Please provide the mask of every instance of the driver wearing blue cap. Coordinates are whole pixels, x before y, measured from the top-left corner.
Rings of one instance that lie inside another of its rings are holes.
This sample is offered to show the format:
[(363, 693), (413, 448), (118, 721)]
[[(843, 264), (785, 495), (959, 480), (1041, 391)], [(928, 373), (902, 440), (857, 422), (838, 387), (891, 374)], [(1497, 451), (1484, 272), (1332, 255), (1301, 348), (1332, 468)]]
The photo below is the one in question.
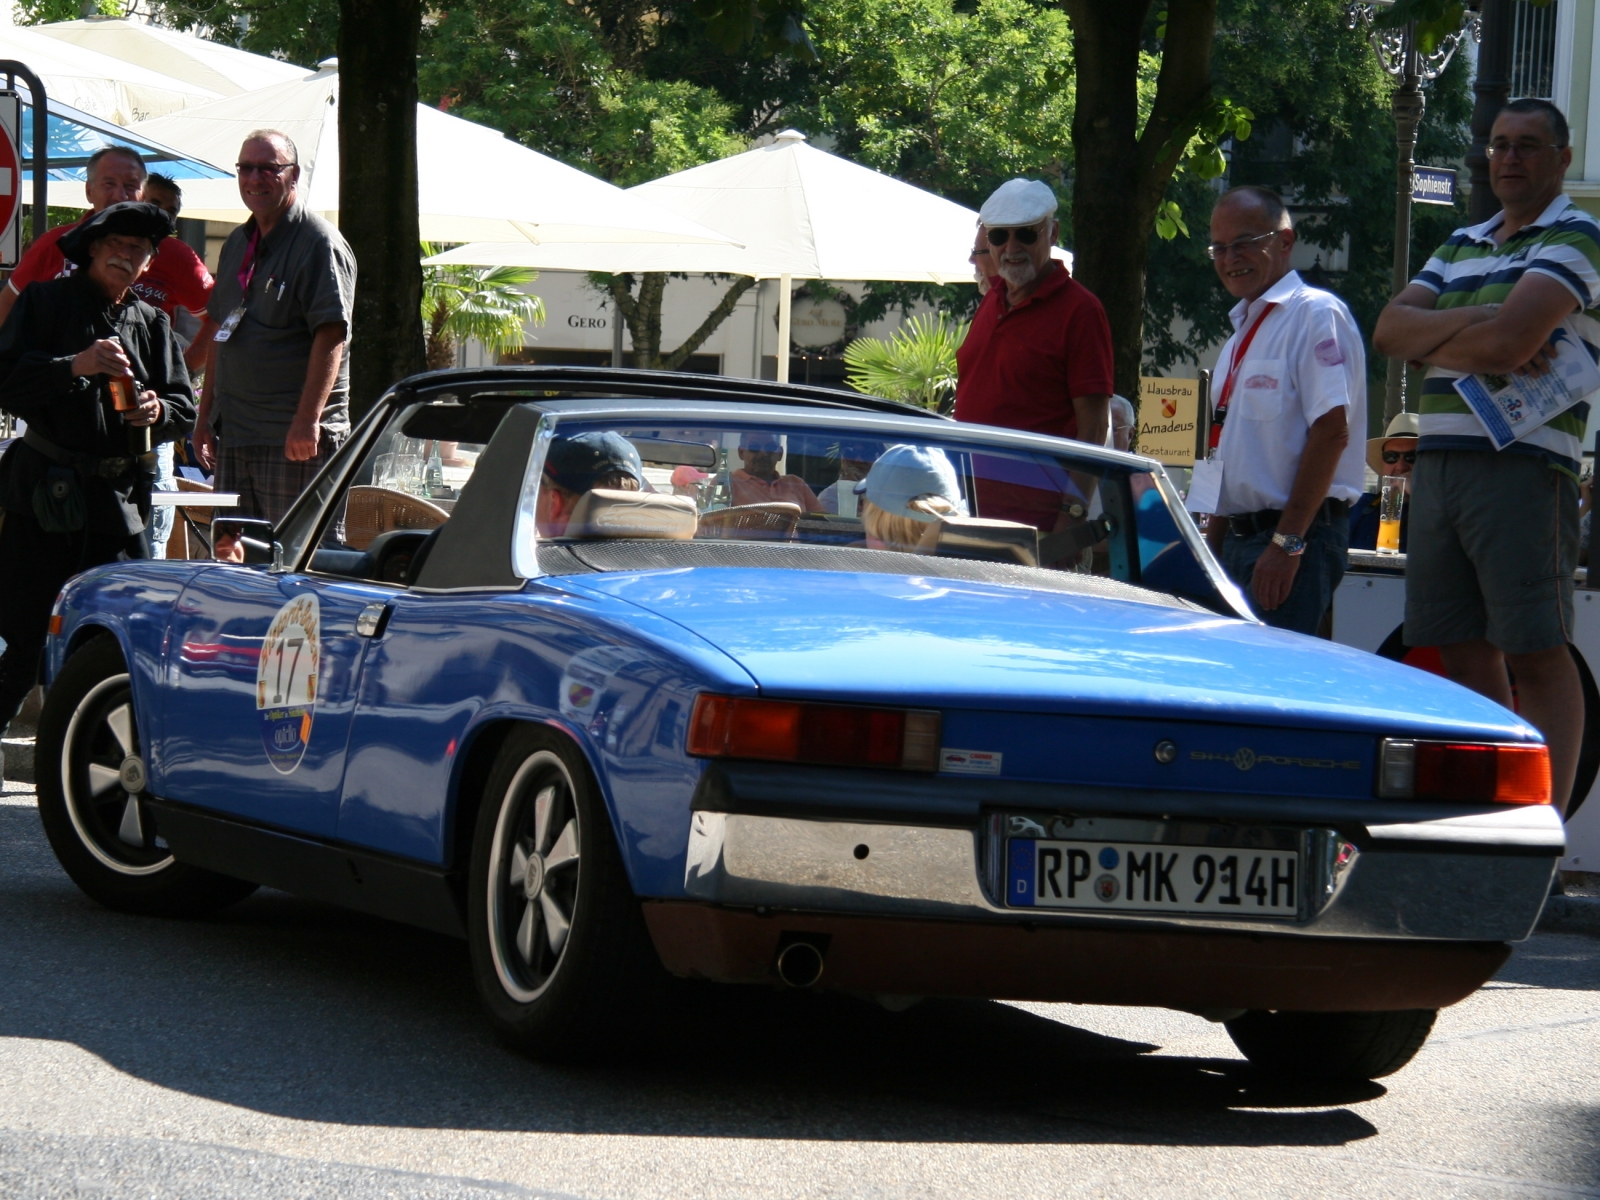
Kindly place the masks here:
[(536, 508), (538, 529), (542, 537), (558, 538), (565, 535), (570, 519), (584, 495), (597, 488), (627, 491), (642, 491), (644, 483), (642, 460), (636, 448), (620, 434), (608, 431), (583, 433), (567, 437), (557, 436), (547, 450)]

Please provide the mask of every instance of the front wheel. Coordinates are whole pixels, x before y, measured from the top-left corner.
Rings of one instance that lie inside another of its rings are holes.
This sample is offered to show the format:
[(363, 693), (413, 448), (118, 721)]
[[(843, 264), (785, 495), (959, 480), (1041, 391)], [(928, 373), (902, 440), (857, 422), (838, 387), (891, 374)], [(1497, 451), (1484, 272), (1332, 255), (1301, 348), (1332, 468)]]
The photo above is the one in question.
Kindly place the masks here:
[(636, 1019), (667, 975), (655, 955), (613, 835), (609, 816), (585, 761), (571, 741), (551, 730), (524, 727), (508, 736), (487, 784), (474, 835), (469, 887), (468, 928), (475, 983), (500, 1036), (516, 1047), (540, 1059), (573, 1061), (610, 1054), (636, 1029)]
[(239, 901), (257, 889), (255, 885), (176, 861), (160, 833), (146, 799), (146, 753), (138, 726), (130, 678), (117, 643), (107, 635), (86, 644), (68, 660), (47, 695), (39, 722), (37, 740), (38, 801), (41, 820), (56, 857), (73, 881), (90, 897), (114, 910), (168, 916), (200, 916)]
[(1434, 1023), (1438, 1010), (1425, 1009), (1352, 1013), (1319, 1013), (1252, 1011), (1226, 1023), (1227, 1032), (1239, 1049), (1253, 1065), (1272, 1073), (1314, 1079), (1374, 1079), (1394, 1073), (1409, 1063), (1424, 1043)]

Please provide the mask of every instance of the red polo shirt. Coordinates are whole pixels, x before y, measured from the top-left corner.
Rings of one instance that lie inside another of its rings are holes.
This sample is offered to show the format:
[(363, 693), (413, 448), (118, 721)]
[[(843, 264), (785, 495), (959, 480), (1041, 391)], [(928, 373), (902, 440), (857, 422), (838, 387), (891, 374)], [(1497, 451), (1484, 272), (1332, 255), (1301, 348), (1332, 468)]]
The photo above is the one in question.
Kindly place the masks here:
[[(154, 260), (131, 289), (142, 299), (172, 317), (175, 307), (181, 305), (197, 316), (204, 316), (214, 281), (202, 261), (191, 248), (174, 236), (162, 239)], [(81, 223), (89, 214), (82, 219), (50, 229), (28, 247), (7, 282), (18, 294), (31, 283), (58, 278), (76, 271), (76, 265), (67, 261), (57, 246), (60, 238)]]
[(959, 351), (955, 419), (1071, 438), (1078, 433), (1073, 397), (1114, 393), (1112, 348), (1108, 322), (1099, 299), (1077, 282), (1061, 264), (1052, 262), (1053, 268), (1030, 297), (1014, 309), (1007, 304), (1004, 282), (996, 278), (975, 315), (969, 332)]

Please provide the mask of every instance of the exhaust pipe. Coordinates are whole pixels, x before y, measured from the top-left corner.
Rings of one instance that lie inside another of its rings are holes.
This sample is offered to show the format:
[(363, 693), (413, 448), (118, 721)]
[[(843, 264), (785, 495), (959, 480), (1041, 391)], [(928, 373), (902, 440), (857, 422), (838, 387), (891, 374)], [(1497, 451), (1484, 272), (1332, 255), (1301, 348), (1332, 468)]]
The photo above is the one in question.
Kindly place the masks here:
[(814, 945), (796, 941), (786, 946), (779, 952), (776, 962), (776, 970), (780, 979), (785, 985), (795, 988), (808, 988), (815, 985), (823, 974), (824, 962), (822, 954)]

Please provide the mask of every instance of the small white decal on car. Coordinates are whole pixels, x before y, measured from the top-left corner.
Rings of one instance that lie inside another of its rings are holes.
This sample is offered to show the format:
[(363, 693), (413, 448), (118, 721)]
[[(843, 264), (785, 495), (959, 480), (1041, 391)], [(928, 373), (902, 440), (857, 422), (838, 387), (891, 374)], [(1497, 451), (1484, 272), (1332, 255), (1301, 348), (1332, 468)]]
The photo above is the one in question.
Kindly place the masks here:
[(1001, 775), (1002, 753), (946, 748), (940, 748), (940, 772), (947, 773), (992, 776)]

